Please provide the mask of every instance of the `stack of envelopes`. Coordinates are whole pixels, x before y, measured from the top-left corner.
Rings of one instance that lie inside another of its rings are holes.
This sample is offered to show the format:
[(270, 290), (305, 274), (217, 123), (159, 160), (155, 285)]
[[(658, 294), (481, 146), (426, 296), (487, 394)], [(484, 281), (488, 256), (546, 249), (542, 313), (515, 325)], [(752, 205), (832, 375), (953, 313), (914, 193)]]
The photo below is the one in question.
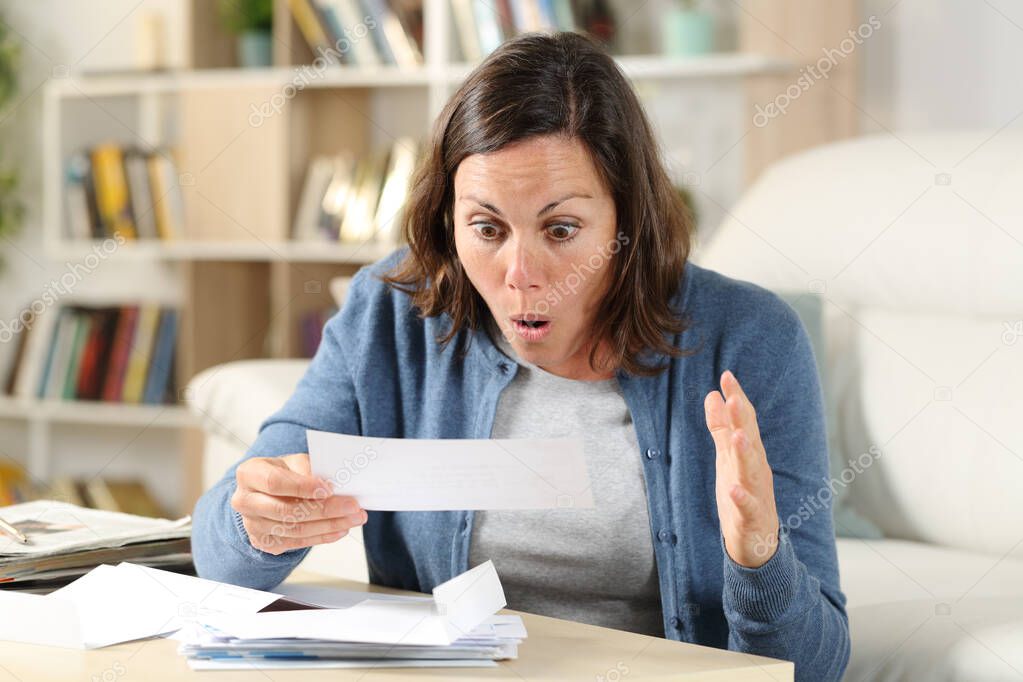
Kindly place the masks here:
[(494, 615), (506, 602), (494, 565), (487, 562), (434, 588), (432, 597), (411, 597), (339, 591), (310, 591), (305, 585), (281, 586), (286, 598), (255, 614), (210, 613), (198, 616), (193, 624), (174, 635), (181, 643), (180, 652), (188, 657), (192, 669), (241, 669), (295, 667), (494, 666), (496, 660), (516, 658), (518, 644), (527, 636), (520, 617)]
[(286, 583), (275, 592), (266, 592), (129, 563), (100, 566), (59, 590), (43, 595), (0, 590), (0, 613), (18, 614), (18, 618), (0, 618), (0, 640), (82, 649), (92, 649), (143, 638), (171, 635), (193, 669), (454, 666), (494, 666), (496, 660), (516, 657), (518, 644), (527, 636), (519, 616), (495, 614), (506, 605), (503, 590), (493, 564), (488, 561), (442, 584), (428, 597), (388, 595)]

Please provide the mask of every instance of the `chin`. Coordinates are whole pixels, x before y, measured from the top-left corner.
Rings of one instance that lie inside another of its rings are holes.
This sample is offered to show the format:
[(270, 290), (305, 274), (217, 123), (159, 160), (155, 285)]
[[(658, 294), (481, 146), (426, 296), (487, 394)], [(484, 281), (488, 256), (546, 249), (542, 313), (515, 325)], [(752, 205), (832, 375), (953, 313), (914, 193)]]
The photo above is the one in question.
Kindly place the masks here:
[(548, 348), (539, 347), (541, 344), (524, 344), (521, 342), (516, 342), (511, 345), (519, 357), (529, 363), (538, 366), (557, 364), (559, 355)]

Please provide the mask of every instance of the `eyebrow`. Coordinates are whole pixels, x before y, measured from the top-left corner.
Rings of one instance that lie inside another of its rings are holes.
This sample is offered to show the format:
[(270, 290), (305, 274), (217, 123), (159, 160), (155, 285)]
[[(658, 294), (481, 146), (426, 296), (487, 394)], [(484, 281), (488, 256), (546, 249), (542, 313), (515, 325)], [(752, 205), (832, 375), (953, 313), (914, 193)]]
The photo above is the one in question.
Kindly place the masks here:
[[(547, 205), (538, 212), (537, 217), (540, 217), (549, 212), (565, 201), (572, 198), (581, 198), (592, 199), (591, 195), (579, 193), (570, 193)], [(460, 200), (469, 200), (475, 202), (484, 208), (502, 217), (503, 213), (495, 206), (473, 195), (466, 195)]]

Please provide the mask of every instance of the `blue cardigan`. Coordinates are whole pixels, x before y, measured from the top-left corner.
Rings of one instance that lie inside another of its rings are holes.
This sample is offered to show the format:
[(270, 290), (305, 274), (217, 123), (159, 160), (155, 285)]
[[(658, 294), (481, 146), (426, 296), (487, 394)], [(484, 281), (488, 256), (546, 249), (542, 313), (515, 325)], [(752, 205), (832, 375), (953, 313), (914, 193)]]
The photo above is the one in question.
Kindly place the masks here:
[[(618, 378), (638, 435), (667, 638), (794, 661), (797, 680), (838, 680), (847, 664), (850, 649), (845, 601), (840, 585), (830, 509), (806, 503), (827, 485), (829, 473), (821, 390), (809, 337), (794, 310), (771, 292), (688, 263), (672, 304), (689, 315), (691, 326), (674, 343), (699, 350), (694, 356), (671, 360), (667, 370), (650, 379), (619, 372)], [(420, 319), (407, 296), (379, 280), (405, 254), (401, 250), (356, 274), (343, 309), (326, 324), (320, 347), (289, 401), (265, 422), (247, 457), (307, 452), (305, 429), (385, 437), (432, 438), (489, 438), (500, 392), (512, 381), (518, 366), (501, 353), (483, 330), (464, 330), (443, 350), (435, 340), (451, 319), (446, 316)], [(715, 502), (715, 446), (705, 424), (703, 400), (726, 368), (734, 371), (757, 410), (760, 430), (772, 470), (780, 520), (791, 520), (774, 557), (756, 570), (737, 565), (725, 553)], [(363, 533), (372, 583), (423, 592), (467, 569), (473, 512), (370, 512)], [(194, 512), (193, 553), (201, 577), (269, 590), (285, 579), (309, 549), (295, 550), (276, 556), (252, 548), (230, 499), (235, 486), (233, 468), (199, 500)]]

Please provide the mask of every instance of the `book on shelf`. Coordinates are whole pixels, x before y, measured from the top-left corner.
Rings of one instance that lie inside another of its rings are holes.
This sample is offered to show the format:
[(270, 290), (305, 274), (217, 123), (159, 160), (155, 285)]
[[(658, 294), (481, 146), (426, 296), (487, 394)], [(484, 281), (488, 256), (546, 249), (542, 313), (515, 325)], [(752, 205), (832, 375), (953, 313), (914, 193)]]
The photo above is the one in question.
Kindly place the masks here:
[(151, 363), (153, 347), (160, 318), (160, 307), (153, 305), (142, 305), (140, 310), (130, 353), (125, 371), (121, 396), (121, 401), (128, 403), (141, 403), (143, 396), (147, 371)]
[(407, 197), (418, 156), (418, 144), (411, 138), (398, 138), (389, 149), (375, 151), (355, 159), (349, 154), (315, 157), (309, 165), (300, 198), (292, 231), (293, 239), (300, 241), (338, 241), (344, 243), (361, 244), (371, 241), (396, 245), (400, 236), (400, 216)]
[(501, 43), (520, 34), (530, 32), (575, 31), (582, 23), (580, 14), (584, 11), (584, 3), (571, 0), (450, 0), (455, 36), (463, 61), (476, 62), (495, 50)]
[(400, 236), (400, 220), (402, 209), (406, 201), (413, 173), (415, 169), (417, 152), (414, 141), (406, 138), (397, 140), (391, 149), (387, 159), (387, 167), (373, 219), (376, 240), (387, 243), (396, 243)]
[(0, 507), (35, 499), (37, 493), (31, 481), (23, 467), (11, 461), (0, 460)]
[(158, 404), (175, 403), (175, 350), (178, 333), (178, 314), (176, 310), (152, 304), (115, 307), (101, 306), (66, 305), (33, 317), (31, 323), (16, 331), (18, 351), (11, 355), (8, 367), (0, 368), (4, 373), (3, 385), (8, 394), (21, 398)]
[(119, 479), (96, 477), (84, 482), (88, 505), (92, 508), (109, 511), (120, 512), (155, 518), (163, 518), (165, 513), (158, 501), (154, 499), (144, 482), (138, 479)]
[(133, 239), (137, 236), (125, 171), (123, 150), (117, 144), (99, 144), (91, 150), (89, 156), (90, 166), (93, 179), (93, 188), (100, 221), (107, 236), (120, 236), (126, 239)]
[(136, 478), (111, 478), (99, 477), (81, 478), (61, 475), (45, 486), (33, 486), (30, 496), (25, 501), (46, 497), (62, 500), (81, 507), (158, 518), (164, 517), (165, 513), (161, 505), (152, 495), (144, 481)]
[(145, 482), (137, 478), (107, 477), (78, 478), (67, 476), (58, 477), (48, 484), (37, 484), (32, 481), (23, 466), (12, 460), (0, 461), (0, 507), (45, 498), (59, 499), (84, 507), (126, 513), (155, 518), (165, 517), (165, 511), (162, 506), (152, 495)]
[(405, 68), (415, 67), (423, 63), (422, 32), (422, 0), (288, 0), (288, 6), (302, 36), (314, 54), (329, 64), (368, 67), (383, 65), (395, 65)]
[(123, 147), (115, 143), (104, 143), (71, 155), (67, 160), (64, 174), (66, 215), (65, 236), (75, 240), (117, 238), (128, 240), (174, 239), (182, 235), (184, 219), (183, 201), (176, 166), (167, 149), (142, 150), (134, 147)]
[(303, 358), (312, 358), (315, 354), (321, 340), (324, 326), (331, 317), (338, 312), (337, 306), (331, 306), (318, 310), (308, 311), (301, 316), (298, 322), (299, 328), (299, 355)]
[(375, 151), (364, 156), (357, 165), (352, 188), (345, 203), (343, 218), (339, 228), (339, 241), (350, 243), (363, 243), (373, 239), (376, 229), (374, 222), (377, 205), (384, 180), (383, 176), (386, 160), (383, 152)]

